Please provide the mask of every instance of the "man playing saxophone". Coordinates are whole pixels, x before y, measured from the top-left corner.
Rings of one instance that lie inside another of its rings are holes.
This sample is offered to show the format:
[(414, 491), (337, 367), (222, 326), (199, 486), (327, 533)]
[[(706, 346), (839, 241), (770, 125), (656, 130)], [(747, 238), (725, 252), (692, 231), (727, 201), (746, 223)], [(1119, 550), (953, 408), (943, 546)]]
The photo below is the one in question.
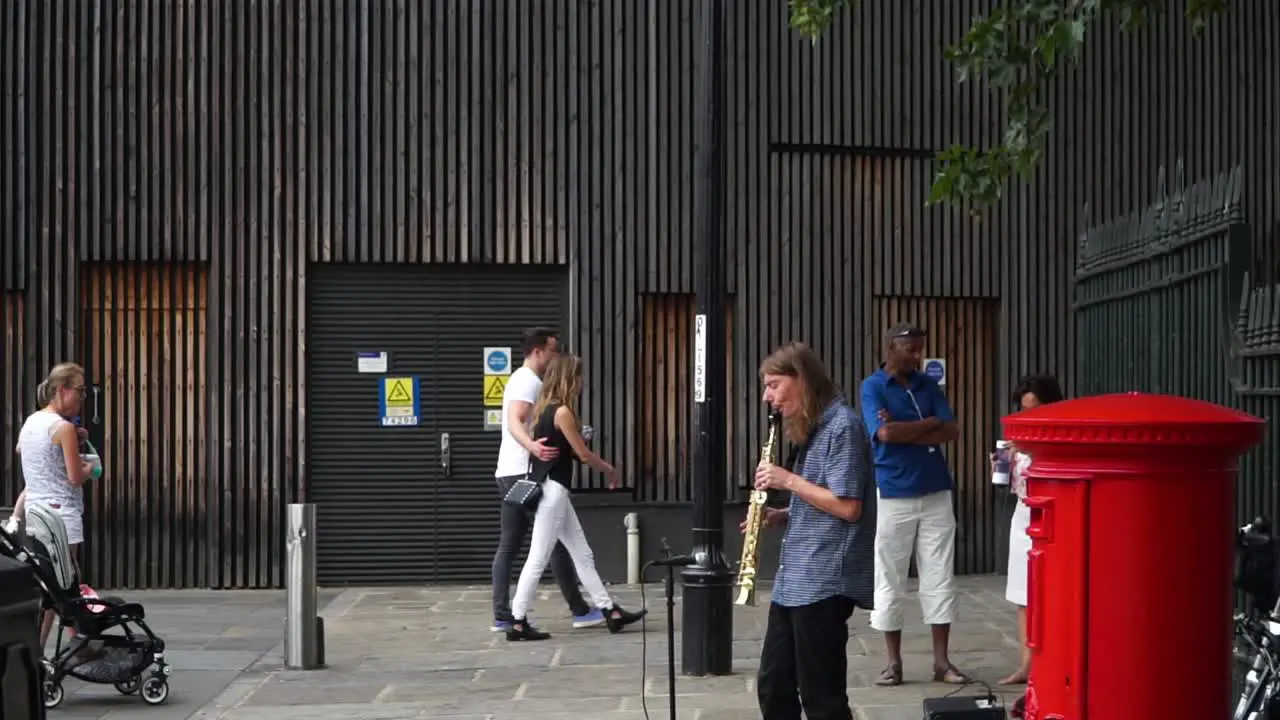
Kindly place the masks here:
[(755, 487), (760, 490), (778, 489), (791, 492), (787, 510), (766, 510), (765, 527), (787, 524), (775, 578), (757, 682), (759, 706), (764, 720), (800, 720), (802, 713), (810, 720), (852, 720), (847, 695), (847, 663), (848, 621), (855, 607), (870, 609), (873, 595), (873, 553), (875, 521), (875, 487), (867, 436), (861, 419), (841, 396), (818, 357), (801, 342), (783, 346), (762, 363), (763, 399), (783, 416), (782, 434), (798, 448), (792, 470), (764, 462), (757, 468)]

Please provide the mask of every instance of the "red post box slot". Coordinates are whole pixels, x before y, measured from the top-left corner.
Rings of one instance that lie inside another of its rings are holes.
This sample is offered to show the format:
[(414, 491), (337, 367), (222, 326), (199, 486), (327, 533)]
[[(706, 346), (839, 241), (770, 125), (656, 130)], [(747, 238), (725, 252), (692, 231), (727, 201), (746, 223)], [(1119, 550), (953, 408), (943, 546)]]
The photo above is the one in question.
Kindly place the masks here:
[(1052, 497), (1034, 496), (1027, 496), (1023, 501), (1031, 510), (1028, 526), (1026, 531), (1028, 536), (1041, 539), (1047, 542), (1052, 542), (1052, 514), (1050, 510), (1054, 501)]
[(1034, 651), (1040, 649), (1042, 634), (1042, 615), (1038, 608), (1044, 602), (1042, 584), (1044, 575), (1042, 565), (1044, 558), (1044, 550), (1033, 548), (1028, 554), (1028, 571), (1027, 578), (1028, 592), (1026, 612), (1027, 618), (1027, 649)]

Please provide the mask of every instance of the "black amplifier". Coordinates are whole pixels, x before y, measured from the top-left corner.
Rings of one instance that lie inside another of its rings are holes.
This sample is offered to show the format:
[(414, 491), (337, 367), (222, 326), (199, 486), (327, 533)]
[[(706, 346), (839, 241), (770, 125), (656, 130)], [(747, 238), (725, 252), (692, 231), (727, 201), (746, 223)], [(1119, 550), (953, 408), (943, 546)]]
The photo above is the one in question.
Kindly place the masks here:
[(938, 698), (928, 698), (923, 701), (924, 720), (1007, 720), (1006, 711), (1000, 702), (987, 695), (964, 697), (950, 696)]

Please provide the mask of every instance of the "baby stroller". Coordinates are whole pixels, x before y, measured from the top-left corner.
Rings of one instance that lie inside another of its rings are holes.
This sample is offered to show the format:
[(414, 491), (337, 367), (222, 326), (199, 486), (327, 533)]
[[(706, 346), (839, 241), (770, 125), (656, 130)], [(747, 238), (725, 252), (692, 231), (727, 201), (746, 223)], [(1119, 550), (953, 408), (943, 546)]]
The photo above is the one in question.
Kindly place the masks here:
[[(138, 693), (148, 705), (160, 705), (168, 700), (170, 668), (164, 660), (165, 643), (146, 625), (144, 606), (112, 597), (100, 598), (84, 592), (71, 559), (64, 522), (56, 511), (42, 504), (27, 501), (25, 535), (21, 529), (16, 535), (0, 527), (0, 551), (31, 566), (43, 591), (45, 608), (54, 610), (59, 620), (53, 657), (45, 659), (44, 706), (51, 709), (60, 705), (64, 698), (63, 680), (68, 675), (90, 683), (111, 684), (122, 694)], [(76, 636), (64, 645), (63, 628), (75, 630)], [(94, 651), (87, 662), (81, 659), (81, 650)]]

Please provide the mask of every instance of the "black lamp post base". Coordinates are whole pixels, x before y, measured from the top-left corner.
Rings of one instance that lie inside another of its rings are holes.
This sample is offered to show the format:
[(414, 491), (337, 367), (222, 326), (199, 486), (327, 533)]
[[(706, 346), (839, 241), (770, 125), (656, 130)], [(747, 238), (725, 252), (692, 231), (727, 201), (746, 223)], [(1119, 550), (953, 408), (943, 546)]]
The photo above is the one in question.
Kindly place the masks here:
[(736, 578), (730, 569), (721, 563), (709, 566), (692, 565), (685, 568), (681, 576), (683, 589), (682, 628), (682, 673), (689, 676), (732, 675), (733, 643), (733, 594)]

